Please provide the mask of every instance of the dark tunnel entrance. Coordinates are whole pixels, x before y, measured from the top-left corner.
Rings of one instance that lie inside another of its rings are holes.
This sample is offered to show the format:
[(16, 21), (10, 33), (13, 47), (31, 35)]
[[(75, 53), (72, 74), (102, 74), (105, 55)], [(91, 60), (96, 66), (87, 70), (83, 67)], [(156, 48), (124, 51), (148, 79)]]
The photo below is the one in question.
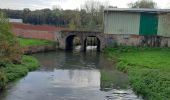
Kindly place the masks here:
[(72, 50), (77, 46), (79, 46), (80, 48), (81, 43), (80, 42), (80, 38), (75, 35), (71, 35), (67, 37), (66, 40), (66, 50)]

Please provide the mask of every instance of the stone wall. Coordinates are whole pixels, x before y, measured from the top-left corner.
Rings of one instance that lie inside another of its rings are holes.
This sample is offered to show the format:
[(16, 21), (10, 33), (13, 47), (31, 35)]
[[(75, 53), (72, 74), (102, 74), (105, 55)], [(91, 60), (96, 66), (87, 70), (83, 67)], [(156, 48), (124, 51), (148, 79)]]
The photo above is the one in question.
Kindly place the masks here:
[(57, 47), (54, 45), (47, 45), (43, 46), (33, 46), (25, 47), (22, 49), (24, 54), (31, 54), (41, 52), (45, 52), (52, 51), (56, 50)]
[(105, 35), (106, 47), (114, 47), (115, 45), (119, 45), (134, 46), (146, 46), (161, 47), (170, 47), (170, 39), (169, 37), (155, 36), (144, 36), (129, 34), (120, 34), (122, 35), (114, 34), (107, 34), (109, 35)]
[[(80, 40), (81, 45), (81, 49), (82, 51), (86, 50), (83, 48), (87, 47), (85, 45), (85, 40), (88, 38), (86, 37), (93, 36), (99, 39), (100, 43), (100, 48), (98, 49), (103, 50), (101, 49), (105, 48), (105, 36), (104, 34), (100, 32), (96, 32), (82, 31), (77, 31), (63, 30), (64, 31), (57, 32), (55, 33), (56, 37), (55, 35), (55, 40), (59, 41), (59, 47), (60, 49), (64, 49), (65, 51), (66, 47), (67, 41), (66, 41), (68, 38), (74, 36), (72, 37), (77, 36)], [(69, 42), (71, 42), (70, 40)]]

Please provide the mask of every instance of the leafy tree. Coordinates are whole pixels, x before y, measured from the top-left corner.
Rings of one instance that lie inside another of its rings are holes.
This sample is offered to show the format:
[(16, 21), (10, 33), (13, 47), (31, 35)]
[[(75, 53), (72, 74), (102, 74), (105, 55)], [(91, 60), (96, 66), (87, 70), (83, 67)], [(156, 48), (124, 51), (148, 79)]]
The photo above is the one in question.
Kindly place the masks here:
[(102, 30), (103, 26), (102, 27), (103, 23), (103, 16), (104, 8), (108, 7), (107, 5), (102, 3), (102, 2), (91, 0), (87, 0), (89, 1), (86, 1), (82, 9), (84, 9), (81, 11), (85, 10), (87, 15), (85, 16), (88, 17), (86, 23), (87, 21), (87, 29), (94, 30), (102, 31), (103, 29)]
[(75, 24), (73, 20), (71, 20), (71, 22), (69, 24), (69, 28), (73, 30), (77, 29), (76, 28)]
[(132, 8), (156, 8), (157, 6), (157, 5), (154, 1), (150, 0), (139, 0), (137, 1), (133, 3), (133, 2), (128, 4), (129, 7)]
[(17, 41), (17, 40), (14, 35), (10, 32), (11, 28), (10, 26), (7, 18), (5, 18), (5, 16), (1, 11), (0, 13), (0, 66), (6, 66), (4, 65), (8, 62), (17, 63), (21, 60), (20, 59), (22, 53), (19, 45)]

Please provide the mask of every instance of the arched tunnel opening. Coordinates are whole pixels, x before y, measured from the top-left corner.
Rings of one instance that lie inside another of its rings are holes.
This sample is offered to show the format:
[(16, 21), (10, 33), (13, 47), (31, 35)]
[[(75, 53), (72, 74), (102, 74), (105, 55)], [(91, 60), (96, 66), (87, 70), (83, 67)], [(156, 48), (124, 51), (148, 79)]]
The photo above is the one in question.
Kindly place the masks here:
[(84, 44), (84, 51), (89, 50), (95, 50), (100, 51), (100, 43), (101, 45), (100, 40), (98, 37), (94, 36), (89, 36), (85, 39)]
[(81, 46), (80, 38), (75, 35), (71, 35), (67, 37), (66, 40), (66, 50), (72, 50), (77, 49), (75, 50), (80, 50)]

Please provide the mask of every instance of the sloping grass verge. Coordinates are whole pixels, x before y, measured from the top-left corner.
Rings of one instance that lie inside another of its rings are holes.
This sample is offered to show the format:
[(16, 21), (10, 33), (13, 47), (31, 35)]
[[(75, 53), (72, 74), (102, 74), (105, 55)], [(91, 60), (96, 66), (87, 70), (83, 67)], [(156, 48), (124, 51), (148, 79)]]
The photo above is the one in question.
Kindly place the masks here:
[(129, 79), (132, 87), (134, 90), (135, 91), (140, 94), (143, 95), (144, 99), (149, 100), (170, 100), (170, 48), (160, 48), (134, 47), (118, 47), (114, 48), (108, 48), (104, 50), (104, 53), (108, 56), (110, 60), (116, 61), (117, 69), (118, 69), (128, 74)]
[(15, 80), (19, 78), (24, 76), (30, 71), (37, 69), (40, 65), (36, 58), (35, 58), (31, 56), (25, 56), (25, 54), (22, 58), (21, 64), (11, 64), (13, 63), (9, 64), (9, 63), (5, 65), (7, 66), (0, 67), (0, 89), (6, 88), (5, 87), (7, 83)]
[(35, 46), (39, 46), (48, 45), (55, 44), (55, 42), (53, 41), (45, 40), (37, 39), (23, 38), (18, 38), (18, 40), (20, 44), (22, 47)]

